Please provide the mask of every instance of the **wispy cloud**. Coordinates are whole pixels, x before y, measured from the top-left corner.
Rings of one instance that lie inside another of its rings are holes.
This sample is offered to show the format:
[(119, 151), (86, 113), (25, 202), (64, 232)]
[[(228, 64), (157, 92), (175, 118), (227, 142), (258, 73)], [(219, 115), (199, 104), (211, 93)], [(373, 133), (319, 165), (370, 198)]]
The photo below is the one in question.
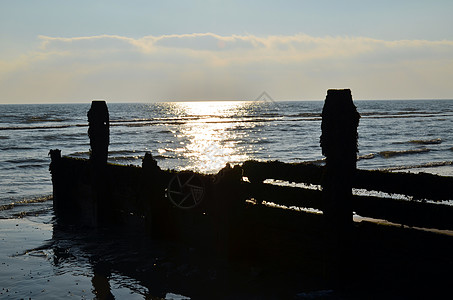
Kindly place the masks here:
[(115, 35), (104, 35), (84, 37), (59, 37), (39, 36), (40, 47), (22, 54), (12, 61), (0, 61), (0, 101), (28, 100), (88, 100), (95, 98), (138, 101), (204, 99), (251, 99), (264, 90), (271, 92), (276, 99), (322, 99), (327, 88), (342, 87), (352, 88), (357, 98), (415, 98), (452, 97), (453, 91), (446, 79), (453, 77), (453, 41), (446, 40), (440, 41), (410, 40), (387, 41), (361, 37), (315, 37), (304, 34), (269, 36), (237, 35), (223, 36), (211, 33), (196, 33), (176, 35), (145, 36), (140, 39)]
[(396, 41), (387, 41), (361, 37), (314, 37), (303, 34), (288, 36), (275, 36), (259, 37), (251, 35), (240, 35), (222, 36), (211, 33), (196, 33), (191, 34), (152, 36), (147, 36), (137, 39), (114, 35), (105, 35), (86, 37), (62, 38), (57, 37), (39, 36), (42, 41), (41, 50), (48, 52), (59, 52), (70, 51), (75, 54), (80, 51), (96, 53), (109, 52), (137, 51), (146, 54), (154, 54), (159, 51), (182, 51), (187, 55), (197, 53), (204, 56), (207, 52), (212, 54), (236, 59), (240, 57), (250, 59), (257, 56), (262, 59), (281, 61), (282, 54), (290, 54), (291, 60), (295, 59), (302, 60), (314, 58), (343, 57), (349, 57), (361, 54), (373, 53), (385, 55), (398, 54), (404, 54), (419, 55), (414, 58), (426, 58), (426, 55), (446, 55), (451, 58), (451, 50), (453, 46), (453, 41), (402, 40)]

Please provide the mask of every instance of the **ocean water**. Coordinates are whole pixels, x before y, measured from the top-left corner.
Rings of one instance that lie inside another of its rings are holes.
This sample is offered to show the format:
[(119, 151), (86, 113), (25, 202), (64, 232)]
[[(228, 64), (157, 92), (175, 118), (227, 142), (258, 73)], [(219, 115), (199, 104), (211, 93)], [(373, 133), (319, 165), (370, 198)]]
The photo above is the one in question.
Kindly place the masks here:
[[(319, 141), (323, 101), (271, 102), (253, 102), (233, 101), (228, 102), (196, 102), (108, 104), (110, 116), (110, 134), (109, 161), (121, 164), (140, 165), (143, 156), (147, 151), (153, 154), (161, 168), (182, 170), (189, 169), (207, 173), (215, 173), (228, 162), (237, 164), (250, 159), (263, 160), (278, 160), (288, 162), (323, 161)], [(20, 213), (28, 203), (30, 208), (41, 209), (39, 203), (49, 198), (52, 188), (48, 168), (50, 161), (48, 154), (50, 149), (62, 149), (62, 155), (89, 158), (89, 139), (87, 133), (87, 113), (91, 103), (81, 104), (17, 105), (0, 105), (0, 217), (12, 216), (10, 212), (13, 207), (21, 207)], [(403, 101), (354, 101), (360, 114), (358, 168), (367, 169), (382, 169), (429, 172), (453, 177), (453, 100), (407, 100)]]

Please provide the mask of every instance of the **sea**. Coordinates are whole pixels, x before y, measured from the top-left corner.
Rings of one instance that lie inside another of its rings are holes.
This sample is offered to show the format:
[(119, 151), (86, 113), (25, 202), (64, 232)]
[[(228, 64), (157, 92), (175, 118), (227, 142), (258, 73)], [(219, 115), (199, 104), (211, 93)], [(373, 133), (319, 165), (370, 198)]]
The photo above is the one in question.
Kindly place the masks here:
[[(216, 173), (228, 163), (235, 165), (248, 160), (323, 163), (324, 158), (320, 146), (322, 101), (202, 101), (194, 102), (138, 103), (107, 103), (110, 117), (110, 131), (109, 162), (127, 165), (140, 165), (146, 152), (151, 153), (162, 169), (191, 170), (211, 174)], [(0, 220), (16, 220), (24, 218), (33, 218), (35, 226), (50, 226), (46, 230), (52, 231), (52, 187), (49, 169), (50, 159), (48, 154), (51, 149), (60, 149), (63, 156), (88, 158), (90, 149), (87, 116), (91, 103), (80, 104), (60, 104), (0, 105)], [(426, 172), (446, 176), (453, 176), (453, 100), (384, 100), (380, 101), (354, 101), (361, 118), (358, 129), (359, 139), (357, 168), (370, 170), (377, 169), (399, 172)], [(91, 277), (73, 273), (71, 280)], [(171, 294), (169, 299), (190, 299)], [(76, 263), (73, 268), (80, 271)], [(88, 287), (91, 282), (84, 280)]]
[[(108, 103), (110, 119), (110, 133), (109, 162), (127, 165), (140, 165), (145, 152), (150, 152), (162, 169), (193, 170), (205, 173), (217, 173), (226, 163), (237, 164), (249, 160), (295, 162), (322, 162), (323, 158), (320, 146), (322, 101), (205, 101), (199, 102), (143, 103)], [(91, 103), (81, 104), (0, 105), (0, 218), (9, 218), (18, 213), (27, 213), (25, 204), (40, 202), (50, 198), (52, 192), (51, 177), (48, 169), (50, 161), (48, 154), (50, 149), (60, 149), (63, 156), (89, 158), (89, 146), (87, 114)], [(410, 100), (384, 101), (354, 101), (361, 117), (358, 129), (359, 139), (358, 168), (417, 172), (421, 171), (453, 177), (453, 100)], [(18, 205), (22, 206), (20, 212), (15, 210), (12, 216), (8, 211)]]

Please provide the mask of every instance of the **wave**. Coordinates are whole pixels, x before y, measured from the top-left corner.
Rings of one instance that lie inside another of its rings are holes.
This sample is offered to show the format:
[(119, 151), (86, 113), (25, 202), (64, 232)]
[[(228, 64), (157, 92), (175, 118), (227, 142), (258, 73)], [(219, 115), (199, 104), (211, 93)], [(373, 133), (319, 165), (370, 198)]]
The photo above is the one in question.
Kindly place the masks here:
[(433, 162), (421, 164), (404, 166), (400, 166), (385, 168), (379, 169), (382, 170), (386, 171), (405, 170), (411, 169), (426, 168), (432, 168), (437, 167), (448, 166), (452, 165), (453, 167), (453, 161), (443, 161), (439, 162)]
[(315, 113), (311, 112), (307, 112), (307, 113), (288, 114), (287, 116), (292, 117), (304, 117), (308, 118), (319, 117), (321, 116), (321, 112), (317, 112)]
[(49, 135), (44, 135), (40, 138), (42, 138), (42, 140), (49, 141), (59, 141), (63, 139), (64, 138), (68, 139), (67, 138), (69, 137), (64, 137), (64, 135), (56, 134), (51, 134)]
[[(173, 118), (161, 120), (131, 120), (111, 121), (110, 124), (111, 127), (125, 126), (128, 127), (143, 127), (155, 125), (183, 125), (189, 122), (200, 120), (206, 120), (202, 123), (208, 123), (212, 124), (221, 123), (231, 123), (266, 122), (270, 122), (275, 121), (275, 119), (262, 117), (250, 119), (244, 118), (235, 119), (231, 119), (207, 120), (203, 118), (192, 119), (182, 118), (177, 119)], [(14, 126), (0, 127), (0, 131), (7, 131), (30, 130), (39, 130), (62, 129), (74, 127), (88, 127), (87, 123), (84, 124), (73, 124), (51, 125), (23, 126)]]
[[(128, 150), (113, 150), (108, 152), (108, 159), (111, 161), (132, 160), (136, 160), (142, 158), (144, 155), (144, 151)], [(80, 158), (89, 158), (91, 152), (87, 151), (82, 151), (80, 152), (75, 152), (71, 153), (68, 155), (69, 157)]]
[(416, 110), (414, 111), (410, 111), (388, 112), (362, 112), (360, 113), (361, 117), (366, 118), (403, 118), (426, 117), (451, 117), (452, 115), (451, 113), (445, 112), (422, 111), (421, 111)]
[(253, 144), (259, 145), (260, 144), (271, 144), (276, 142), (268, 139), (264, 139), (260, 138), (262, 139), (251, 140), (253, 141), (248, 141), (248, 143)]
[(362, 155), (357, 157), (357, 160), (372, 159), (376, 157), (376, 153), (368, 153), (370, 154)]
[(181, 125), (187, 123), (184, 121), (169, 121), (164, 123), (159, 121), (144, 121), (140, 122), (126, 123), (128, 122), (120, 123), (110, 123), (110, 126), (113, 127), (118, 127), (122, 126), (131, 127), (143, 127), (157, 125), (163, 125), (161, 124), (168, 125)]
[(61, 137), (68, 138), (68, 139), (73, 138), (86, 137), (88, 136), (88, 132), (86, 131), (81, 131), (83, 132), (66, 133), (66, 132), (57, 134)]
[[(141, 164), (141, 162), (144, 156), (145, 155), (130, 155), (126, 156), (113, 156), (108, 158), (108, 160), (114, 162), (129, 161), (140, 161)], [(155, 154), (157, 155), (153, 155), (153, 158), (157, 160), (173, 159), (175, 157), (167, 155)]]
[(80, 151), (82, 152), (77, 152), (71, 153), (67, 156), (74, 157), (85, 157), (89, 156), (90, 152), (88, 151)]
[(383, 151), (379, 152), (380, 157), (389, 158), (396, 156), (399, 156), (406, 155), (423, 153), (431, 151), (430, 149), (426, 148), (422, 148), (418, 149), (413, 149), (398, 151)]
[(0, 219), (17, 219), (23, 218), (27, 216), (37, 216), (42, 214), (46, 214), (50, 212), (52, 208), (52, 204), (47, 203), (52, 200), (52, 196), (48, 196), (39, 198), (17, 202), (5, 205), (0, 205)]
[(157, 155), (153, 155), (153, 158), (157, 160), (172, 159), (175, 157), (167, 155), (159, 154), (155, 154)]
[[(26, 164), (22, 165), (18, 165), (17, 168), (22, 169), (38, 169), (43, 167), (44, 165), (42, 164)], [(46, 164), (45, 164), (46, 167), (48, 165)]]
[(276, 113), (260, 113), (260, 115), (258, 116), (263, 117), (279, 117), (283, 115)]
[(66, 119), (60, 118), (53, 118), (49, 116), (31, 116), (33, 117), (29, 117), (24, 120), (25, 123), (30, 123), (47, 122), (62, 122), (66, 121)]
[(437, 138), (435, 139), (417, 140), (413, 140), (409, 141), (409, 143), (416, 144), (426, 145), (435, 144), (440, 144), (442, 143), (442, 139), (441, 138)]
[(134, 154), (138, 152), (139, 152), (141, 151), (131, 150), (111, 150), (113, 151), (108, 151), (109, 155), (115, 155), (130, 154)]
[(291, 121), (299, 122), (300, 121), (322, 121), (322, 117), (318, 116), (320, 117), (305, 118), (293, 119)]
[(27, 205), (37, 203), (41, 203), (49, 201), (53, 199), (53, 196), (51, 195), (45, 195), (47, 196), (36, 197), (29, 199), (24, 199), (16, 201), (13, 202), (8, 204), (0, 205), (0, 211), (3, 211), (13, 209), (14, 207)]
[(15, 158), (17, 159), (13, 159), (5, 160), (6, 163), (19, 164), (39, 164), (46, 163), (50, 162), (46, 159), (34, 158), (22, 159), (24, 158)]
[(34, 150), (36, 149), (32, 147), (18, 146), (13, 146), (9, 147), (4, 147), (0, 148), (0, 150), (5, 151), (18, 150), (16, 151), (30, 150)]
[(324, 158), (323, 158), (316, 160), (306, 161), (307, 163), (314, 164), (320, 166), (324, 166), (326, 162), (326, 159)]
[(3, 171), (5, 171), (22, 170), (19, 172), (24, 172), (24, 170), (31, 169), (39, 169), (48, 167), (49, 161), (45, 160), (33, 159), (26, 159), (22, 160), (16, 159), (18, 160), (7, 160), (2, 163), (1, 167)]
[[(167, 118), (141, 119), (119, 120), (110, 120), (110, 126), (113, 127), (123, 126), (130, 127), (142, 127), (158, 125), (182, 125), (189, 122), (200, 121), (211, 124), (232, 123), (256, 123), (286, 121), (298, 122), (299, 121), (320, 121), (321, 119), (318, 113), (302, 113), (298, 114), (279, 115), (269, 114), (262, 114), (258, 116), (243, 116), (239, 117), (233, 116), (227, 117), (221, 116), (205, 117), (189, 117)], [(0, 127), (0, 131), (33, 130), (39, 130), (62, 129), (74, 127), (88, 127), (88, 123), (78, 124), (45, 125), (27, 126), (12, 126)], [(375, 118), (411, 118), (415, 116), (414, 114), (405, 115), (366, 113), (361, 115), (362, 117)], [(438, 117), (438, 115), (425, 115), (428, 116), (434, 116)], [(216, 120), (212, 120), (213, 117), (217, 118)], [(65, 120), (59, 120), (59, 122), (63, 122)], [(9, 137), (3, 137), (4, 140)]]
[(108, 160), (112, 162), (126, 161), (137, 160), (141, 159), (142, 157), (143, 156), (135, 155), (133, 156), (116, 156), (108, 157)]
[(63, 125), (54, 125), (44, 126), (46, 125), (38, 126), (25, 126), (5, 127), (0, 127), (0, 131), (17, 130), (38, 130), (45, 129), (43, 130), (50, 129), (61, 129), (73, 127), (88, 127), (88, 124), (67, 124)]
[[(198, 118), (190, 117), (166, 118), (144, 119), (116, 120), (110, 121), (110, 127), (143, 127), (161, 125), (182, 125), (193, 122), (201, 122), (211, 124), (222, 124), (245, 123), (260, 123), (282, 121), (288, 121), (288, 120), (277, 118), (273, 115), (267, 115), (263, 114), (258, 116), (224, 117), (220, 116), (206, 117), (196, 117)], [(38, 130), (42, 130), (63, 129), (77, 127), (88, 127), (88, 123), (79, 123), (75, 124), (46, 125), (26, 126), (6, 126), (0, 127), (0, 131)], [(300, 119), (291, 119), (292, 122), (302, 121), (321, 120), (319, 116), (309, 118), (305, 117)], [(9, 137), (4, 137), (5, 139)]]

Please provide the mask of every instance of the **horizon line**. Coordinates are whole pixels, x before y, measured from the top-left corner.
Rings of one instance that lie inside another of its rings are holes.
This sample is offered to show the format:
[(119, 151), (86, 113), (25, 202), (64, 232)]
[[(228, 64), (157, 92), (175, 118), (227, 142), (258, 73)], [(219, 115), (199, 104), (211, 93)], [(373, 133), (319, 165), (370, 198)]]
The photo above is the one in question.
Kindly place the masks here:
[[(267, 102), (267, 101), (240, 99), (220, 100), (222, 99), (202, 99), (180, 100), (156, 100), (158, 101), (150, 100), (129, 101), (125, 100), (118, 100), (98, 99), (94, 98), (90, 100), (76, 101), (62, 102), (64, 101), (46, 102), (47, 101), (39, 102), (0, 102), (0, 105), (39, 105), (62, 104), (89, 104), (93, 101), (99, 100), (104, 101), (108, 103), (125, 104), (136, 104), (159, 103), (173, 103), (196, 102)], [(453, 98), (410, 98), (378, 99), (356, 99), (355, 100), (353, 96), (353, 101), (438, 101), (453, 100)], [(277, 100), (273, 99), (273, 102), (296, 102), (325, 101), (325, 99), (291, 99)]]

